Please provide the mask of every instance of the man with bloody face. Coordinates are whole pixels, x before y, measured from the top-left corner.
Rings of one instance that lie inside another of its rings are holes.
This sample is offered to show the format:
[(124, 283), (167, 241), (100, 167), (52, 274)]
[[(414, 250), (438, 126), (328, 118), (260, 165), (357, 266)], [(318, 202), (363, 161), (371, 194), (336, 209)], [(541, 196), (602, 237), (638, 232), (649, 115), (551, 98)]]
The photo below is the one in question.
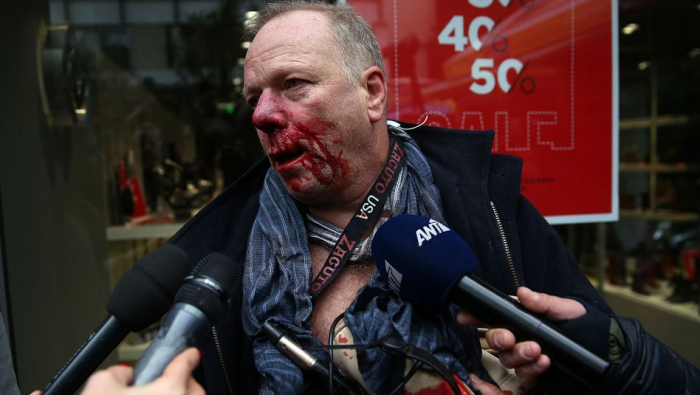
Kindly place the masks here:
[[(322, 11), (300, 10), (281, 14), (263, 25), (253, 41), (246, 55), (244, 97), (253, 108), (253, 123), (272, 166), (288, 193), (307, 210), (309, 215), (342, 229), (346, 227), (384, 167), (390, 150), (386, 119), (387, 90), (384, 73), (381, 67), (365, 61), (360, 73), (352, 75), (343, 67), (340, 46), (335, 42), (329, 18)], [(337, 315), (344, 311), (357, 294), (358, 289), (369, 281), (372, 270), (355, 270), (349, 267), (340, 273), (332, 288), (320, 294), (316, 303), (311, 319), (320, 323), (314, 330), (319, 338), (325, 339), (330, 324)], [(329, 250), (312, 241), (309, 246), (314, 265), (314, 276), (318, 273)]]
[[(333, 320), (344, 312), (343, 326), (356, 343), (369, 344), (389, 335), (398, 335), (414, 346), (428, 350), (455, 350), (435, 356), (464, 383), (478, 387), (469, 376), (490, 380), (480, 361), (481, 352), (475, 328), (457, 324), (454, 311), (437, 312), (430, 316), (416, 314), (378, 277), (368, 248), (375, 230), (390, 217), (401, 214), (421, 214), (449, 224), (475, 248), (485, 279), (511, 295), (524, 282), (536, 289), (563, 296), (573, 293), (604, 309), (608, 309), (570, 259), (554, 263), (554, 255), (566, 256), (563, 245), (536, 210), (518, 193), (520, 164), (516, 159), (490, 155), (491, 133), (457, 133), (422, 126), (410, 134), (387, 123), (388, 88), (380, 48), (367, 23), (348, 6), (295, 2), (272, 4), (260, 11), (249, 27), (254, 37), (245, 59), (244, 98), (254, 109), (252, 120), (269, 161), (269, 169), (261, 163), (193, 219), (172, 241), (189, 251), (193, 258), (207, 249), (223, 250), (246, 261), (238, 321), (252, 344), (256, 371), (260, 374), (260, 392), (301, 392), (306, 384), (302, 372), (261, 333), (261, 326), (269, 318), (307, 349), (327, 342)], [(388, 392), (402, 380), (406, 359), (390, 357), (378, 349), (357, 350), (359, 381), (376, 393)], [(518, 244), (524, 241), (516, 217), (520, 222), (546, 228), (537, 245), (555, 240), (556, 249), (546, 248), (525, 251)], [(549, 365), (536, 346), (527, 358), (515, 358), (514, 366), (525, 366), (529, 383)], [(489, 186), (489, 166), (508, 176), (509, 191), (490, 196), (488, 188), (463, 189), (461, 184)], [(242, 351), (240, 327), (227, 322), (216, 337), (223, 342), (236, 341), (230, 348)], [(527, 271), (542, 271), (548, 265), (555, 265), (558, 282), (537, 278), (530, 284)], [(489, 202), (502, 211), (501, 219), (508, 224), (502, 236)], [(211, 370), (227, 370), (226, 366), (208, 368), (205, 353), (203, 382), (213, 381)], [(361, 233), (358, 238), (347, 237), (353, 221), (360, 222)], [(192, 236), (199, 230), (211, 236), (204, 243)], [(218, 344), (211, 353), (229, 357)], [(386, 195), (380, 208), (371, 197)], [(327, 361), (327, 352), (312, 352)], [(506, 248), (516, 254), (507, 259)], [(358, 210), (365, 203), (370, 210)]]
[(389, 151), (389, 141), (386, 124), (387, 91), (384, 72), (380, 66), (359, 59), (353, 61), (368, 66), (359, 73), (351, 75), (342, 65), (341, 48), (335, 40), (328, 16), (319, 11), (301, 10), (286, 13), (272, 19), (261, 27), (246, 55), (244, 97), (254, 109), (253, 120), (263, 147), (269, 158), (273, 169), (277, 172), (289, 193), (312, 212), (340, 226), (345, 225), (383, 167)]
[[(385, 73), (378, 46), (368, 26), (348, 8), (334, 14), (326, 11), (338, 7), (282, 5), (259, 14), (253, 25), (256, 34), (246, 56), (244, 98), (254, 109), (252, 120), (272, 168), (287, 192), (303, 209), (308, 222), (318, 223), (327, 228), (334, 227), (337, 233), (346, 228), (367, 196), (371, 195), (380, 175), (392, 157), (392, 141), (387, 124), (386, 111), (388, 95)], [(340, 269), (335, 265), (324, 266), (329, 255), (334, 263), (347, 252), (342, 243), (337, 246), (326, 245), (311, 235), (308, 243), (312, 278), (320, 279), (324, 291), (313, 295), (307, 322), (314, 337), (325, 342), (334, 319), (348, 309), (362, 287), (372, 282), (373, 262), (365, 255), (352, 260)], [(279, 310), (258, 309), (254, 304), (269, 303), (264, 297), (250, 297), (247, 305), (249, 332), (257, 332), (262, 319), (271, 315), (279, 318)], [(260, 284), (259, 268), (250, 261), (247, 286), (251, 295), (256, 295), (256, 288), (268, 288), (268, 283)], [(379, 220), (385, 220), (397, 212), (389, 200), (383, 218), (353, 220), (370, 222), (367, 233), (371, 235)], [(269, 374), (270, 389), (280, 389), (279, 382)], [(416, 145), (406, 134), (393, 137), (405, 139), (409, 145)], [(431, 204), (439, 206), (439, 193), (435, 191)], [(333, 261), (333, 253), (338, 247), (343, 252)], [(265, 377), (265, 363), (257, 362)], [(354, 58), (344, 57), (344, 53), (360, 54)], [(431, 183), (426, 173), (421, 183)], [(361, 47), (368, 39), (373, 45)], [(383, 383), (377, 383), (375, 390), (383, 388)], [(349, 25), (355, 29), (342, 29), (343, 25)], [(334, 278), (328, 274), (339, 271)], [(392, 176), (397, 173), (390, 167)]]
[[(396, 336), (415, 347), (429, 351), (466, 386), (488, 393), (500, 393), (480, 361), (482, 355), (476, 328), (457, 323), (455, 308), (437, 312), (418, 312), (396, 295), (376, 272), (369, 249), (375, 230), (390, 217), (408, 213), (425, 216), (447, 224), (472, 246), (480, 266), (476, 274), (505, 293), (515, 294), (521, 285), (551, 295), (573, 298), (602, 313), (611, 312), (578, 268), (554, 230), (519, 192), (521, 161), (517, 158), (490, 153), (493, 133), (444, 130), (425, 126), (407, 132), (408, 126), (387, 121), (388, 88), (380, 48), (367, 23), (348, 6), (301, 2), (269, 3), (248, 26), (254, 37), (245, 60), (244, 98), (254, 109), (252, 120), (269, 161), (259, 163), (200, 212), (170, 241), (187, 251), (194, 262), (214, 250), (245, 261), (242, 292), (236, 293), (229, 314), (214, 327), (211, 340), (204, 348), (201, 380), (210, 393), (301, 393), (313, 386), (300, 368), (276, 348), (260, 329), (268, 319), (293, 337), (306, 350), (327, 364), (329, 355), (319, 347), (330, 339), (368, 345), (388, 336)], [(388, 393), (402, 381), (407, 361), (374, 348), (341, 353), (347, 372), (373, 393)], [(527, 386), (535, 385), (537, 377), (549, 369), (549, 360), (534, 342), (516, 343), (508, 338), (508, 344), (500, 345), (501, 356)], [(440, 387), (428, 372), (421, 383), (406, 384), (406, 391)], [(343, 319), (334, 331), (333, 323), (343, 313)], [(577, 301), (578, 315), (586, 311)], [(501, 339), (495, 331), (488, 340)]]

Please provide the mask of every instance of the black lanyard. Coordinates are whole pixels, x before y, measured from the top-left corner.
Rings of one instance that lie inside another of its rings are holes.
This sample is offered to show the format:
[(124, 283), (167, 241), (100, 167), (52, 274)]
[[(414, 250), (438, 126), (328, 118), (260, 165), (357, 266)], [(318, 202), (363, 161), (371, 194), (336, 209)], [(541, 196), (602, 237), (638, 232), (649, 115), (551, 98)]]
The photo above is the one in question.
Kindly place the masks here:
[(390, 144), (392, 149), (384, 168), (378, 177), (373, 186), (342, 233), (315, 279), (312, 281), (309, 292), (312, 298), (318, 296), (336, 277), (350, 257), (351, 253), (375, 219), (380, 216), (385, 203), (395, 184), (400, 170), (403, 166), (405, 161), (405, 152), (401, 139), (391, 137)]

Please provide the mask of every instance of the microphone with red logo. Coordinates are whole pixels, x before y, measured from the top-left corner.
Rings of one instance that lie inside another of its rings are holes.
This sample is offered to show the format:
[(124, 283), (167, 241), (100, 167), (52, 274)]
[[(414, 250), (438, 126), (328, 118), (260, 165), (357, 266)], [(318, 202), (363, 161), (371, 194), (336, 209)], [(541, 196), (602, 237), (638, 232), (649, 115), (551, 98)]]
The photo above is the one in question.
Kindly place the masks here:
[(378, 229), (372, 243), (372, 254), (377, 268), (381, 275), (402, 298), (422, 310), (433, 311), (445, 307), (450, 301), (468, 310), (490, 326), (506, 328), (512, 331), (518, 340), (533, 340), (540, 344), (544, 353), (550, 357), (553, 363), (572, 376), (593, 388), (599, 387), (605, 379), (610, 363), (570, 339), (542, 318), (526, 310), (517, 302), (488, 284), (470, 274), (477, 266), (476, 258), (469, 247), (458, 234), (439, 222), (428, 218), (411, 215), (401, 215), (391, 219)]

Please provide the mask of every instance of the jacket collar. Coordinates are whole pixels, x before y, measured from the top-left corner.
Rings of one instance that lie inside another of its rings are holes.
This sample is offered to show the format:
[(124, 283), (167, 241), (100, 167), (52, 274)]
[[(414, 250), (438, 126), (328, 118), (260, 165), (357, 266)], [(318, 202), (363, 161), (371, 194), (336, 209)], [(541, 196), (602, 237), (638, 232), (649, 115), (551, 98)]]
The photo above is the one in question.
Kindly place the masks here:
[[(494, 137), (494, 131), (475, 131), (453, 130), (427, 126), (422, 126), (416, 129), (410, 130), (409, 133), (416, 141), (428, 160), (434, 173), (446, 179), (441, 180), (457, 185), (485, 187), (490, 165), (491, 149)], [(401, 126), (410, 127), (407, 123)]]

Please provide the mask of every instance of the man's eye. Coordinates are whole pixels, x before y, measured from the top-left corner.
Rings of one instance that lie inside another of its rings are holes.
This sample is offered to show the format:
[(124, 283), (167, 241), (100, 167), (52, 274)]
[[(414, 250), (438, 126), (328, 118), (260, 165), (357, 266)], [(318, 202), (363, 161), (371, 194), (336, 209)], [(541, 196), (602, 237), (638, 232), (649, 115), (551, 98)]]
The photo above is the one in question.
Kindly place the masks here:
[(302, 85), (306, 82), (305, 81), (301, 79), (292, 78), (285, 81), (285, 87), (288, 89), (292, 89)]
[(255, 108), (259, 100), (259, 96), (255, 96), (248, 99), (247, 100), (248, 105), (254, 108)]

